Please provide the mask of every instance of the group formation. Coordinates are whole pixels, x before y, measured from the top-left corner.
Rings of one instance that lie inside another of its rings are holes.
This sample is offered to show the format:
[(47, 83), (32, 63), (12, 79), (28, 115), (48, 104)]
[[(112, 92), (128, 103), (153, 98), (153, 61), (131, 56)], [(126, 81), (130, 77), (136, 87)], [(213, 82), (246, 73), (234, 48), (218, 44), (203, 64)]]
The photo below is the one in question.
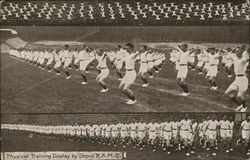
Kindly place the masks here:
[(224, 23), (222, 22), (242, 23), (240, 22), (248, 23), (250, 19), (249, 14), (249, 1), (232, 1), (215, 3), (211, 1), (200, 1), (196, 0), (191, 2), (178, 3), (180, 2), (171, 2), (167, 3), (163, 1), (152, 2), (150, 1), (127, 1), (122, 1), (95, 2), (87, 1), (82, 2), (68, 1), (69, 2), (61, 1), (28, 1), (24, 3), (11, 1), (7, 1), (3, 2), (0, 11), (2, 21), (34, 21), (35, 24), (37, 20), (46, 22), (47, 21), (51, 23), (63, 23), (67, 22), (72, 23), (76, 21), (80, 23), (85, 23), (90, 22), (93, 24), (100, 24), (101, 21), (104, 24), (108, 22), (115, 24), (120, 22), (124, 22), (124, 24), (130, 24), (131, 22), (141, 24), (148, 23), (153, 24), (154, 22), (160, 24), (171, 23), (189, 23), (196, 22), (200, 23), (215, 22), (213, 21)]
[[(247, 109), (245, 98), (248, 86), (247, 68), (249, 64), (249, 49), (244, 45), (234, 48), (219, 49), (211, 47), (202, 49), (197, 47), (196, 49), (188, 47), (188, 44), (183, 44), (176, 47), (162, 50), (148, 47), (144, 45), (138, 50), (135, 50), (133, 44), (129, 43), (123, 46), (118, 45), (115, 49), (94, 49), (85, 45), (77, 46), (64, 45), (64, 49), (46, 49), (42, 48), (36, 49), (23, 48), (10, 50), (10, 55), (38, 66), (42, 69), (50, 72), (55, 71), (56, 75), (60, 75), (62, 71), (66, 74), (66, 79), (70, 79), (71, 77), (70, 69), (80, 70), (80, 74), (82, 78), (82, 85), (87, 85), (88, 81), (87, 78), (88, 66), (95, 66), (99, 73), (96, 79), (102, 88), (101, 92), (103, 93), (108, 92), (108, 85), (103, 81), (109, 76), (110, 68), (115, 70), (120, 81), (119, 89), (129, 98), (126, 104), (134, 104), (137, 100), (131, 89), (130, 89), (137, 76), (143, 81), (142, 87), (147, 87), (149, 83), (147, 78), (154, 78), (154, 75), (162, 70), (162, 65), (170, 61), (177, 73), (177, 81), (179, 85), (183, 90), (182, 96), (187, 96), (190, 94), (186, 80), (189, 69), (198, 70), (197, 74), (205, 74), (205, 77), (210, 84), (212, 90), (217, 90), (216, 77), (218, 73), (218, 66), (220, 61), (228, 75), (228, 78), (232, 77), (234, 72), (235, 80), (228, 88), (225, 92), (237, 105), (236, 111), (240, 111), (245, 112)], [(138, 62), (139, 68), (138, 73), (136, 72), (135, 67)], [(125, 75), (123, 75), (123, 70), (125, 70)]]
[(82, 142), (95, 143), (117, 147), (120, 145), (124, 148), (130, 147), (137, 148), (141, 151), (147, 148), (151, 148), (154, 153), (157, 150), (164, 150), (169, 154), (183, 150), (187, 156), (194, 154), (197, 148), (209, 151), (214, 156), (218, 155), (219, 150), (225, 152), (221, 154), (233, 152), (235, 147), (245, 144), (246, 154), (250, 156), (250, 115), (241, 123), (240, 130), (236, 130), (234, 124), (234, 118), (224, 115), (220, 121), (217, 121), (214, 115), (198, 122), (194, 119), (189, 117), (189, 115), (185, 115), (184, 119), (173, 118), (173, 121), (167, 120), (157, 121), (154, 119), (149, 122), (141, 121), (143, 120), (133, 119), (128, 122), (130, 123), (121, 123), (107, 122), (106, 124), (100, 123), (65, 125), (39, 125), (17, 124), (2, 124), (0, 128), (15, 131), (20, 131), (29, 132), (30, 138), (34, 136), (48, 137), (53, 139), (57, 139)]

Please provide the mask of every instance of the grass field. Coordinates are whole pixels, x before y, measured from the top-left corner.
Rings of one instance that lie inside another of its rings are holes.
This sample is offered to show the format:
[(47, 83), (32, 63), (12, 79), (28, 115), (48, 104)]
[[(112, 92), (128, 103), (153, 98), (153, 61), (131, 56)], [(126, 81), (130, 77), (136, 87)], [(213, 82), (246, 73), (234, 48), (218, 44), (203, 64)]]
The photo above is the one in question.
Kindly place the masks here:
[[(82, 80), (78, 72), (71, 70), (73, 77), (69, 80), (65, 80), (65, 75), (57, 76), (53, 73), (49, 73), (25, 62), (10, 57), (5, 53), (1, 53), (1, 109), (2, 113), (66, 113), (101, 112), (191, 112), (189, 111), (198, 112), (202, 111), (215, 112), (231, 112), (236, 106), (223, 94), (226, 88), (230, 85), (234, 78), (228, 79), (224, 70), (220, 67), (220, 71), (217, 78), (219, 89), (218, 91), (211, 91), (208, 82), (204, 79), (204, 75), (199, 75), (194, 71), (189, 71), (187, 80), (190, 89), (191, 95), (187, 97), (178, 96), (182, 91), (177, 84), (175, 80), (176, 73), (168, 61), (164, 64), (161, 72), (155, 75), (155, 78), (149, 79), (150, 85), (146, 88), (141, 87), (142, 83), (138, 77), (132, 89), (139, 102), (134, 105), (128, 105), (124, 103), (128, 99), (118, 90), (119, 81), (110, 66), (111, 74), (106, 80), (108, 86), (110, 90), (106, 93), (100, 93), (100, 87), (95, 80), (97, 73), (96, 69), (90, 68), (90, 72), (87, 76), (89, 81), (88, 85), (84, 86), (80, 84)], [(250, 104), (249, 94), (247, 96), (247, 104)]]
[(219, 143), (219, 149), (217, 152), (217, 156), (212, 156), (210, 151), (207, 151), (198, 147), (196, 148), (195, 153), (189, 157), (186, 157), (184, 151), (177, 151), (169, 155), (165, 152), (159, 148), (156, 152), (152, 152), (149, 146), (143, 151), (139, 151), (138, 149), (134, 149), (131, 145), (124, 149), (119, 145), (116, 147), (112, 146), (104, 145), (98, 143), (67, 141), (59, 139), (53, 139), (46, 137), (40, 137), (36, 135), (29, 139), (29, 133), (25, 132), (16, 132), (3, 130), (1, 131), (2, 139), (1, 144), (2, 152), (6, 152), (29, 151), (122, 151), (127, 153), (127, 160), (163, 160), (167, 159), (182, 160), (184, 159), (189, 160), (246, 160), (247, 158), (245, 155), (243, 146), (238, 146), (234, 148), (234, 151), (227, 155), (221, 148), (222, 147)]

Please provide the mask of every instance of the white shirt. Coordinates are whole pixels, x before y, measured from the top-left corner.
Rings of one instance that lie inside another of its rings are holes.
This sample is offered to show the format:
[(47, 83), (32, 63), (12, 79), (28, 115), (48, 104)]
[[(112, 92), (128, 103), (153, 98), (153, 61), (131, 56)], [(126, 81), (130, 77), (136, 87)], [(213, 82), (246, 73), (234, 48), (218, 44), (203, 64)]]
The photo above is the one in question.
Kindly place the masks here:
[(187, 65), (188, 64), (188, 60), (190, 52), (188, 51), (185, 52), (181, 51), (180, 50), (179, 59), (178, 57), (179, 63), (180, 64), (186, 64)]
[(98, 56), (97, 59), (99, 64), (97, 65), (101, 68), (107, 68), (107, 60), (106, 62), (107, 58), (108, 57), (105, 57), (104, 53), (102, 56)]
[(135, 66), (135, 56), (134, 58), (135, 54), (136, 53), (130, 53), (132, 54), (127, 53), (125, 59), (125, 69), (128, 70), (134, 70)]
[(180, 124), (180, 130), (192, 130), (191, 126), (192, 128), (191, 120), (189, 119), (187, 120), (181, 120), (179, 126)]
[(160, 127), (158, 123), (149, 123), (148, 125), (149, 131), (155, 132), (154, 131), (158, 130), (159, 126)]
[(217, 120), (213, 121), (214, 120), (209, 120), (207, 123), (207, 129), (212, 130), (216, 130), (218, 125), (218, 121)]
[(219, 125), (221, 129), (227, 130), (230, 129), (230, 122), (227, 120), (222, 120), (217, 124)]
[(85, 50), (81, 50), (78, 55), (79, 60), (88, 60), (89, 58), (89, 56)]
[(131, 131), (136, 131), (137, 129), (137, 125), (135, 123), (132, 123), (130, 124), (129, 125)]
[(161, 127), (163, 131), (171, 131), (172, 129), (172, 124), (169, 122), (165, 122), (161, 124)]
[(123, 49), (121, 49), (117, 51), (115, 57), (117, 60), (123, 60), (126, 54), (126, 51)]
[(210, 65), (218, 65), (219, 63), (219, 59), (220, 55), (218, 54), (213, 54), (215, 55), (210, 54), (209, 57), (209, 61)]
[(141, 131), (145, 131), (146, 129), (146, 123), (141, 123), (139, 124), (138, 125), (138, 130)]
[(180, 126), (180, 122), (170, 122), (173, 130), (178, 130), (178, 126)]
[(141, 64), (143, 62), (147, 62), (147, 51), (145, 52), (143, 52), (140, 56)]
[(248, 58), (242, 56), (242, 58), (238, 58), (236, 55), (232, 55), (234, 56), (231, 56), (233, 60), (234, 66), (234, 71), (236, 75), (246, 74), (246, 73)]
[(250, 130), (250, 120), (248, 123), (247, 120), (246, 120), (242, 122), (241, 125), (242, 129), (245, 130)]
[(122, 132), (123, 131), (127, 131), (128, 126), (126, 125), (128, 124), (123, 124), (120, 126)]

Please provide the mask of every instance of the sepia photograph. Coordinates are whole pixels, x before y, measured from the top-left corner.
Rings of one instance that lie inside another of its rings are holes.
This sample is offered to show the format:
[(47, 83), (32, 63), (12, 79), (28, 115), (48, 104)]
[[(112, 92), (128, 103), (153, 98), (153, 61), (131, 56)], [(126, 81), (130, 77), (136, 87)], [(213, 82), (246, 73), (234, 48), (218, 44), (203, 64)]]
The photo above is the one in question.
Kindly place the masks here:
[(250, 160), (250, 96), (249, 88), (250, 68), (249, 64), (250, 58), (250, 0), (245, 0), (0, 0), (1, 107), (1, 160), (166, 160)]

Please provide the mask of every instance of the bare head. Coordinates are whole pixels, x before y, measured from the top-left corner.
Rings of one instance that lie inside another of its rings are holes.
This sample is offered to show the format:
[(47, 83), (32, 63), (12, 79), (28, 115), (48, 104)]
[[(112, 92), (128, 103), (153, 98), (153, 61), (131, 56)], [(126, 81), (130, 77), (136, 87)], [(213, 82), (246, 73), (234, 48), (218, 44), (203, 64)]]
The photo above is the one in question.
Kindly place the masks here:
[(64, 45), (64, 49), (67, 50), (69, 49), (69, 45), (65, 44), (67, 45)]
[(222, 118), (224, 121), (227, 120), (227, 115), (224, 115)]
[(229, 121), (234, 121), (234, 119), (231, 115), (229, 118)]
[(185, 120), (189, 119), (189, 114), (185, 114), (184, 117)]
[(134, 45), (130, 43), (127, 43), (124, 47), (124, 48), (128, 53), (132, 53), (134, 50)]
[(121, 45), (117, 45), (115, 49), (118, 50), (119, 50), (123, 47)]
[(81, 44), (81, 49), (86, 49), (87, 46), (84, 44), (82, 46)]
[(179, 46), (180, 49), (185, 52), (188, 50), (188, 44), (183, 44)]
[(103, 54), (103, 50), (102, 49), (98, 49), (97, 48), (96, 53), (98, 56), (102, 56)]
[(226, 51), (229, 52), (233, 50), (231, 48), (227, 48)]
[(145, 45), (143, 45), (140, 50), (141, 52), (145, 52), (147, 50), (147, 46)]
[(240, 47), (239, 46), (236, 50), (236, 56), (239, 58), (241, 58), (243, 54), (244, 50), (244, 48)]
[(213, 115), (212, 118), (212, 120), (216, 120), (216, 115)]
[(213, 56), (215, 54), (216, 50), (216, 49), (212, 47), (212, 48), (209, 49), (210, 52)]

